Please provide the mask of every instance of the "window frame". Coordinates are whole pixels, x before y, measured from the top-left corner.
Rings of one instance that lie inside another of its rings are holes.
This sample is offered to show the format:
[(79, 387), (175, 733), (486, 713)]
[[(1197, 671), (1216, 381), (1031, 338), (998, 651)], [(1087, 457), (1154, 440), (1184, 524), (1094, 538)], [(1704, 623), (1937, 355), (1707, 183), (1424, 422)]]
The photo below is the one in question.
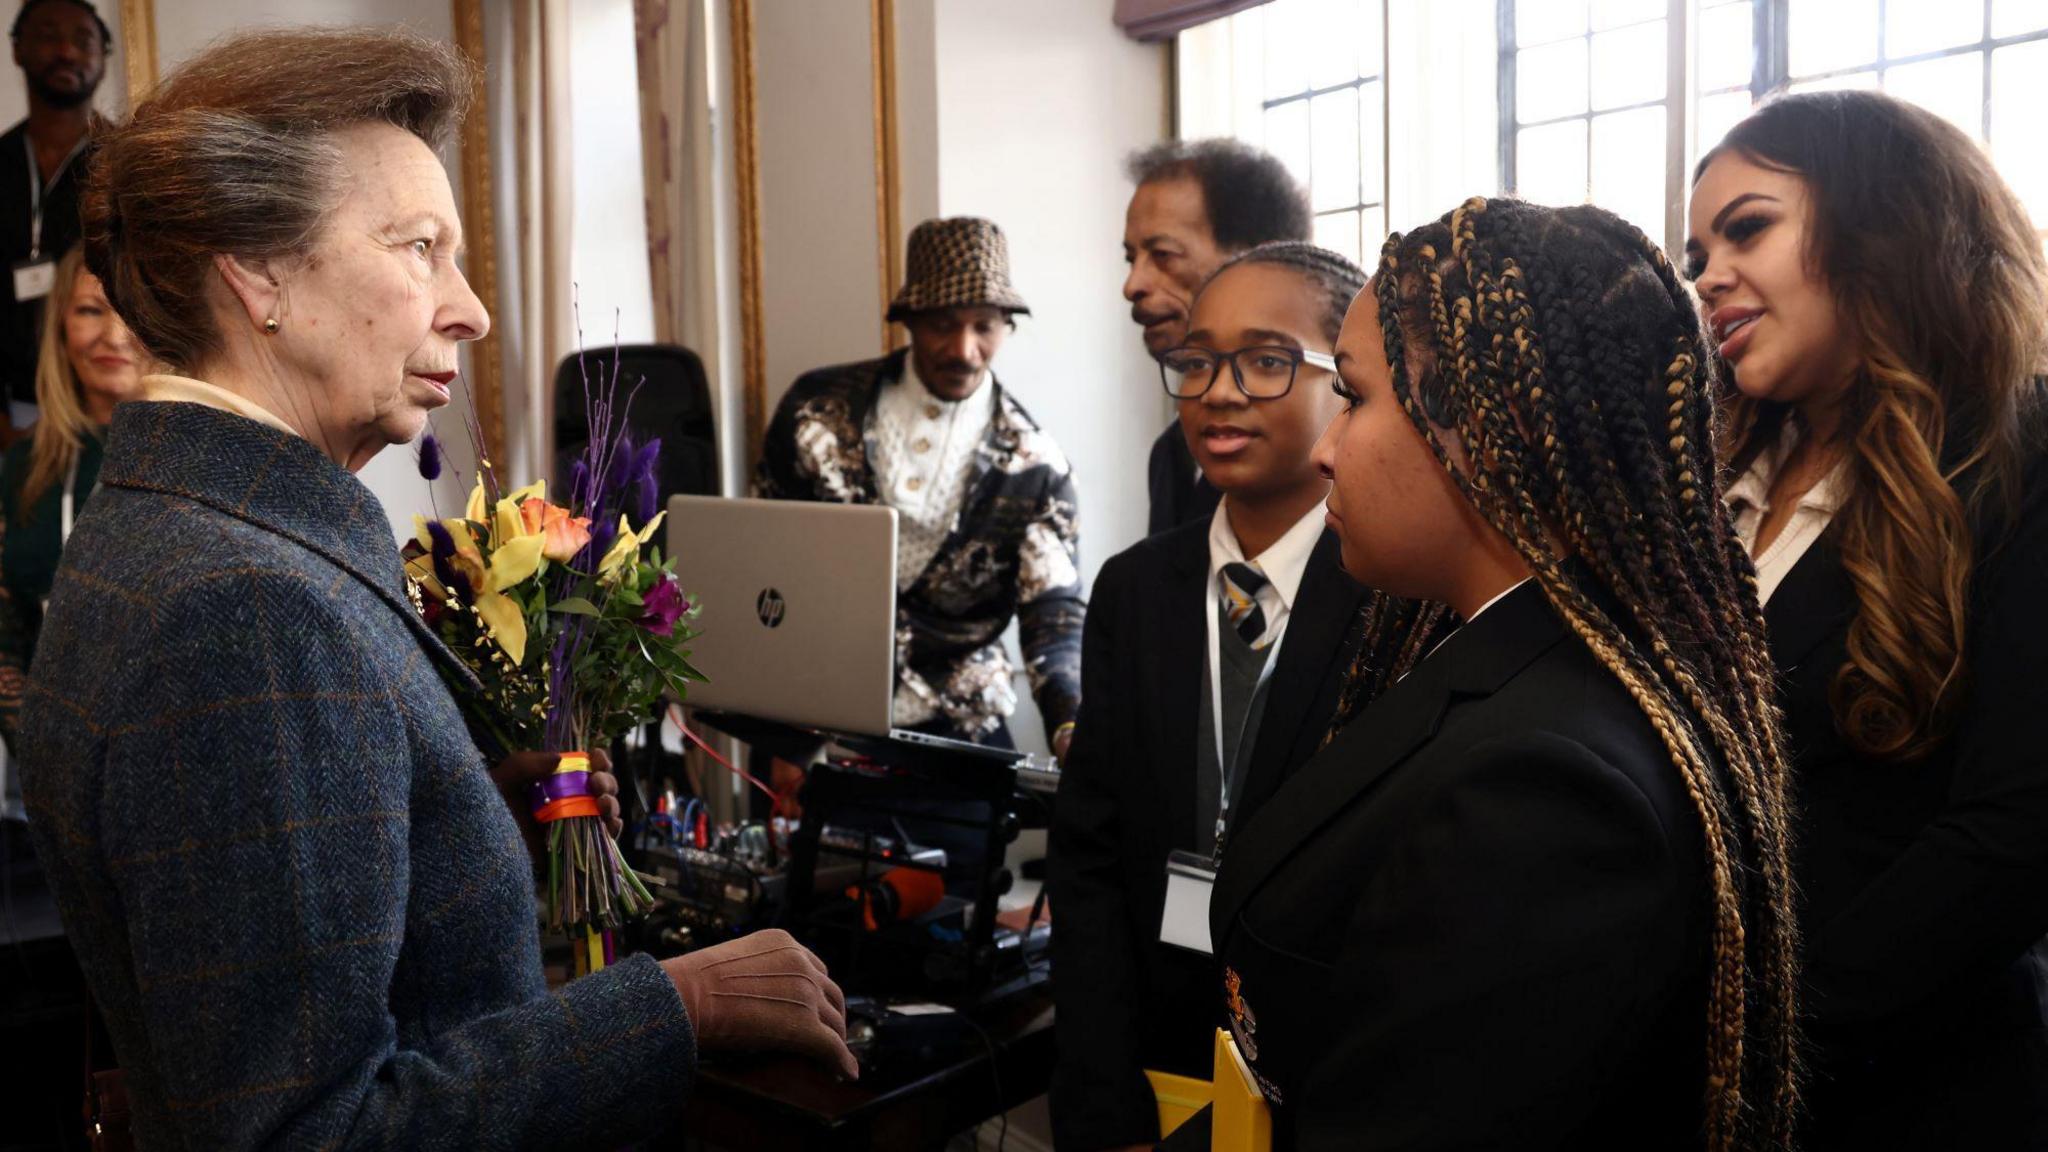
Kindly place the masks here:
[[(1302, 87), (1268, 96), (1263, 72), (1254, 72), (1256, 84), (1243, 71), (1245, 43), (1257, 44), (1256, 54), (1263, 58), (1270, 30), (1263, 14), (1254, 40), (1243, 39), (1243, 21), (1275, 3), (1268, 1), (1202, 24), (1177, 35), (1170, 59), (1173, 119), (1170, 132), (1175, 139), (1186, 140), (1215, 135), (1248, 142), (1272, 153), (1275, 149), (1267, 126), (1273, 112), (1300, 103), (1310, 139), (1297, 174), (1310, 203), (1311, 237), (1326, 218), (1351, 217), (1359, 229), (1357, 258), (1369, 266), (1378, 256), (1380, 239), (1391, 221), (1394, 187), (1393, 160), (1393, 63), (1391, 55), (1392, 0), (1369, 0), (1370, 25), (1378, 30), (1378, 50), (1371, 56), (1358, 59), (1351, 79), (1315, 86), (1313, 75), (1302, 76)], [(1356, 198), (1322, 207), (1315, 201), (1314, 101), (1348, 91), (1358, 94), (1357, 157), (1362, 171)], [(1206, 90), (1193, 102), (1186, 78), (1189, 74), (1222, 79), (1223, 99), (1212, 99)], [(1368, 122), (1360, 95), (1374, 88), (1379, 98)], [(1369, 123), (1378, 136), (1376, 153), (1367, 153), (1362, 136)], [(1364, 213), (1377, 212), (1380, 222), (1378, 233), (1368, 237)], [(1190, 35), (1198, 38), (1196, 71), (1189, 73)], [(1368, 183), (1363, 178), (1366, 169), (1376, 164), (1378, 180)], [(1191, 132), (1189, 112), (1196, 114)]]
[[(1276, 97), (1262, 97), (1257, 108), (1262, 123), (1278, 108), (1297, 103), (1304, 104), (1304, 116), (1313, 137), (1313, 103), (1316, 99), (1350, 90), (1359, 109), (1356, 122), (1362, 126), (1366, 119), (1361, 97), (1368, 85), (1377, 85), (1380, 153), (1379, 159), (1380, 179), (1377, 183), (1378, 200), (1365, 200), (1365, 181), (1360, 181), (1358, 202), (1320, 209), (1314, 206), (1316, 149), (1311, 145), (1307, 156), (1308, 170), (1302, 182), (1310, 197), (1312, 236), (1315, 223), (1323, 218), (1350, 213), (1359, 224), (1361, 259), (1370, 254), (1365, 248), (1363, 214), (1366, 210), (1378, 209), (1383, 226), (1388, 217), (1388, 201), (1391, 188), (1390, 172), (1387, 71), (1389, 62), (1388, 33), (1388, 0), (1377, 0), (1380, 49), (1375, 73), (1362, 75), (1364, 60), (1359, 61), (1361, 74), (1346, 82), (1319, 87), (1311, 87)], [(1365, 158), (1361, 147), (1359, 158), (1362, 165)]]
[[(1876, 0), (1877, 55), (1869, 61), (1809, 74), (1793, 75), (1789, 63), (1790, 0), (1752, 0), (1752, 72), (1748, 89), (1753, 102), (1793, 85), (1825, 81), (1868, 71), (1882, 75), (1891, 68), (1970, 54), (1982, 57), (1982, 89), (1976, 138), (1989, 149), (1991, 140), (1993, 79), (1992, 56), (1997, 50), (2048, 39), (2048, 27), (2001, 37), (1993, 35), (1995, 0), (1982, 0), (1978, 39), (1942, 48), (1891, 57), (1886, 44), (1889, 0)], [(1734, 85), (1703, 93), (1694, 89), (1693, 33), (1702, 9), (1713, 5), (1713, 0), (1667, 0), (1667, 52), (1666, 217), (1664, 245), (1676, 252), (1683, 238), (1683, 213), (1690, 166), (1698, 151), (1696, 104), (1701, 97), (1740, 91)], [(1516, 35), (1517, 0), (1496, 0), (1497, 18), (1500, 188), (1512, 194), (1516, 188), (1518, 132), (1524, 127), (1517, 118), (1517, 57), (1521, 48)], [(1525, 127), (1590, 118), (1626, 108), (1589, 110), (1583, 114), (1534, 123)], [(2036, 222), (2043, 236), (2048, 238), (2048, 220)], [(1594, 158), (1588, 146), (1588, 189)]]

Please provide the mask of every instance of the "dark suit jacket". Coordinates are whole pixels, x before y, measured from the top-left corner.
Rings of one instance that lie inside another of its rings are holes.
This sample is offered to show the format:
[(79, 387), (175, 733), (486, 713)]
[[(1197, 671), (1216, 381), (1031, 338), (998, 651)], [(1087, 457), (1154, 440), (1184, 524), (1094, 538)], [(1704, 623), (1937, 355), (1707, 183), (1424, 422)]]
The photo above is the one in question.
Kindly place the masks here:
[(1831, 681), (1843, 662), (1856, 600), (1830, 536), (1824, 536), (1789, 573), (1766, 608), (1801, 816), (1796, 843), (1808, 956), (1807, 997), (1813, 1053), (1810, 1149), (2048, 1149), (2048, 788), (2048, 466), (2036, 464), (2015, 535), (1979, 566), (1970, 598), (1966, 647), (1968, 695), (1951, 738), (1920, 763), (1878, 764), (1856, 754), (1838, 734), (1828, 700)]
[[(1159, 943), (1166, 856), (1175, 849), (1209, 851), (1195, 814), (1196, 739), (1204, 663), (1209, 524), (1203, 521), (1145, 541), (1108, 561), (1099, 574), (1084, 637), (1082, 710), (1057, 799), (1051, 853), (1056, 991), (1060, 1050), (1052, 1103), (1057, 1145), (1063, 1149), (1097, 1149), (1157, 1138), (1157, 1106), (1141, 1070), (1149, 1066), (1207, 1076), (1218, 1014), (1201, 1010), (1214, 1002), (1215, 966), (1209, 957)], [(1340, 570), (1334, 534), (1324, 533), (1303, 576), (1276, 663), (1235, 823), (1239, 828), (1283, 778), (1313, 753), (1325, 732), (1358, 640), (1357, 623), (1367, 594)]]
[(1221, 492), (1198, 474), (1196, 464), (1178, 421), (1170, 424), (1155, 440), (1148, 457), (1148, 535), (1157, 535), (1181, 525), (1196, 522), (1207, 523), (1221, 500)]
[(33, 834), (72, 944), (123, 1065), (138, 1146), (155, 1149), (616, 1147), (644, 1135), (686, 1093), (694, 1062), (692, 1027), (671, 981), (641, 954), (551, 993), (543, 982), (531, 859), (443, 678), (471, 675), (410, 606), (387, 517), (370, 491), (304, 440), (229, 413), (189, 403), (123, 403), (114, 417), (99, 494), (83, 510), (63, 557), (22, 717), (22, 774)]
[[(1210, 907), (1235, 1034), (1275, 1105), (1276, 1146), (1296, 1149), (1660, 1149), (1700, 1146), (1709, 923), (1701, 824), (1661, 741), (1617, 681), (1568, 633), (1533, 582), (1515, 591), (1450, 638), (1289, 779), (1235, 838)], [(1198, 1118), (1170, 1146), (1206, 1147), (1206, 1118)]]
[[(30, 163), (25, 119), (0, 136), (0, 258), (9, 267), (28, 258), (32, 216), (29, 199)], [(10, 282), (0, 289), (0, 382), (4, 382), (7, 398), (31, 404), (36, 403), (34, 379), (39, 350), (44, 301), (16, 303)], [(79, 202), (80, 187), (94, 160), (94, 146), (87, 145), (43, 196), (42, 257), (53, 260), (61, 258), (79, 241), (81, 229)]]

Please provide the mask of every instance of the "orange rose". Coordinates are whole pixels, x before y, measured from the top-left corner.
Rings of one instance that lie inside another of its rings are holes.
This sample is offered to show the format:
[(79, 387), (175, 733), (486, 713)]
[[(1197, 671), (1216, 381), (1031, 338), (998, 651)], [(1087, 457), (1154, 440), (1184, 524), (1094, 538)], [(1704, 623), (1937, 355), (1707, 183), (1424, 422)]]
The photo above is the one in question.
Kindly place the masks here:
[(551, 562), (563, 563), (573, 559), (590, 541), (589, 518), (571, 516), (567, 510), (538, 498), (529, 498), (520, 504), (520, 514), (524, 530), (530, 534), (537, 531), (543, 533), (542, 555)]

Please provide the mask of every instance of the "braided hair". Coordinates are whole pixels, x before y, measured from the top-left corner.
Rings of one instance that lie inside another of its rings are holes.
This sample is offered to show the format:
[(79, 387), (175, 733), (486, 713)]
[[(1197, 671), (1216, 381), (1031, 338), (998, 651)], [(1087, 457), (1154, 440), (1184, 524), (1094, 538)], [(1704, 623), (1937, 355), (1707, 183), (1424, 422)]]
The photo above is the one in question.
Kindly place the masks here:
[[(1785, 768), (1755, 572), (1720, 498), (1715, 460), (1716, 382), (1695, 306), (1663, 253), (1634, 227), (1598, 207), (1543, 208), (1517, 201), (1474, 198), (1434, 224), (1387, 239), (1374, 285), (1394, 389), (1408, 415), (1477, 511), (1515, 547), (1555, 611), (1634, 700), (1665, 745), (1703, 824), (1712, 916), (1705, 1092), (1708, 1147), (1719, 1152), (1789, 1144), (1797, 1101), (1796, 956)], [(1452, 465), (1439, 428), (1457, 435), (1470, 471)], [(1408, 642), (1399, 631), (1367, 647)]]
[(1339, 253), (1302, 241), (1282, 240), (1264, 243), (1239, 253), (1222, 263), (1203, 283), (1204, 290), (1225, 272), (1241, 265), (1264, 265), (1290, 268), (1297, 271), (1323, 295), (1324, 305), (1323, 324), (1324, 334), (1333, 345), (1338, 339), (1347, 309), (1369, 279), (1364, 269)]

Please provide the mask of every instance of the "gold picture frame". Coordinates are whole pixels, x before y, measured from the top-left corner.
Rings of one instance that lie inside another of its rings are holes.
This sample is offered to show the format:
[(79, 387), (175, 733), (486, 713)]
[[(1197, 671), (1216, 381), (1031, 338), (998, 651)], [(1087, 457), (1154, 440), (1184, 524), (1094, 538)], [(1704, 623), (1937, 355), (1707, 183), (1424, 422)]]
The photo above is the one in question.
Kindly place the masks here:
[[(498, 315), (498, 263), (495, 225), (491, 112), (486, 70), (488, 63), (482, 0), (451, 0), (455, 44), (474, 65), (471, 110), (462, 127), (462, 209), (470, 286), (490, 315)], [(503, 453), (508, 449), (503, 402), (503, 340), (495, 329), (471, 347), (470, 385), (475, 411), (483, 438), (482, 454)]]
[[(881, 296), (880, 312), (885, 317), (901, 283), (903, 253), (900, 205), (899, 140), (896, 89), (896, 29), (895, 0), (871, 0), (871, 62), (874, 129), (879, 283)], [(885, 318), (881, 323), (881, 348), (885, 355), (899, 344), (899, 328)]]
[(158, 66), (154, 0), (121, 0), (119, 9), (122, 35), (121, 46), (127, 90), (128, 108), (132, 108), (149, 94), (158, 77)]
[(742, 377), (744, 421), (747, 432), (747, 476), (755, 471), (767, 423), (765, 367), (765, 334), (762, 295), (762, 257), (760, 183), (757, 132), (755, 24), (751, 0), (732, 0), (730, 11), (730, 39), (733, 79), (733, 111), (737, 213)]

